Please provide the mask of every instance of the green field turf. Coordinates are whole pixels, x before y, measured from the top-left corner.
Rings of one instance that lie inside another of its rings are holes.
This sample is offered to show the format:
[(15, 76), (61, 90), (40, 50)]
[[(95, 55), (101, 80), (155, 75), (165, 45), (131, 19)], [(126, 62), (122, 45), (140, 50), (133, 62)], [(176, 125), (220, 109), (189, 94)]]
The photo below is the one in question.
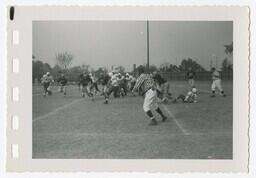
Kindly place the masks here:
[[(199, 91), (198, 103), (194, 104), (187, 104), (181, 103), (165, 105), (160, 106), (169, 119), (163, 123), (158, 116), (159, 124), (156, 126), (148, 126), (149, 121), (142, 110), (143, 98), (130, 96), (116, 99), (111, 98), (109, 105), (103, 105), (103, 96), (97, 96), (95, 101), (91, 101), (87, 98), (81, 98), (77, 86), (68, 86), (68, 95), (65, 99), (61, 93), (57, 93), (57, 87), (51, 88), (54, 92), (52, 96), (44, 98), (42, 96), (42, 87), (38, 86), (33, 86), (33, 158), (110, 158), (115, 159), (117, 158), (128, 159), (132, 158), (147, 159), (232, 159), (232, 81), (222, 83), (227, 95), (226, 99), (218, 95), (216, 98), (210, 98), (210, 82), (197, 82), (196, 84)], [(188, 90), (188, 85), (184, 82), (170, 82), (171, 90), (174, 96), (181, 94), (185, 94)]]

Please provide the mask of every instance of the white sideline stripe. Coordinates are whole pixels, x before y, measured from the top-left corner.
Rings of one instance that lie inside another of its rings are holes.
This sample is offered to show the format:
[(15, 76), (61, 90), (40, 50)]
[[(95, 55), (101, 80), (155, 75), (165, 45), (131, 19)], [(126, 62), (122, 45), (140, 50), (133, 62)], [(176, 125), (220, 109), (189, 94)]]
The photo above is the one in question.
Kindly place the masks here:
[(33, 121), (33, 122), (41, 120), (46, 118), (57, 113), (58, 112), (63, 110), (78, 102), (83, 100), (83, 97), (82, 99), (78, 99), (73, 101), (72, 102), (58, 108), (57, 108), (54, 110), (44, 115), (36, 117)]
[(178, 121), (171, 111), (164, 105), (163, 106), (163, 107), (169, 115), (171, 118), (172, 116), (172, 118), (176, 124), (182, 132), (184, 135), (190, 135), (182, 126)]

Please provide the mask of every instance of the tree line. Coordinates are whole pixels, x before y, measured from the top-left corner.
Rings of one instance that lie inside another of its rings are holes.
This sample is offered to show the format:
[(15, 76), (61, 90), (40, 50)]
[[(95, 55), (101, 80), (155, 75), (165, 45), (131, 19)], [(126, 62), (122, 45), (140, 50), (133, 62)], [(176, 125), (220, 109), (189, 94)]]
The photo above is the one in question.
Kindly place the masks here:
[[(50, 72), (53, 77), (58, 77), (60, 72), (64, 72), (74, 76), (79, 74), (83, 72), (93, 72), (97, 75), (103, 72), (107, 72), (107, 67), (101, 67), (94, 69), (88, 65), (83, 64), (81, 65), (70, 67), (74, 59), (73, 55), (67, 52), (66, 52), (56, 54), (55, 58), (57, 63), (52, 67), (47, 63), (42, 62), (41, 60), (36, 58), (36, 56), (32, 55), (32, 66), (33, 74), (32, 72), (33, 84), (36, 78), (38, 81), (46, 72)], [(149, 72), (159, 71), (160, 72), (167, 72), (165, 73), (172, 72), (186, 72), (190, 67), (196, 72), (203, 72), (208, 71), (204, 67), (200, 65), (197, 61), (191, 58), (186, 58), (188, 59), (183, 59), (179, 65), (176, 65), (168, 63), (164, 63), (159, 66), (153, 65), (149, 65)], [(226, 72), (233, 72), (233, 66), (231, 62), (233, 54), (233, 43), (228, 45), (224, 45), (225, 52), (228, 56), (222, 60), (221, 71)], [(137, 72), (141, 68), (146, 69), (146, 65), (140, 65), (132, 71), (126, 71), (125, 67), (120, 65), (114, 68), (121, 72)]]

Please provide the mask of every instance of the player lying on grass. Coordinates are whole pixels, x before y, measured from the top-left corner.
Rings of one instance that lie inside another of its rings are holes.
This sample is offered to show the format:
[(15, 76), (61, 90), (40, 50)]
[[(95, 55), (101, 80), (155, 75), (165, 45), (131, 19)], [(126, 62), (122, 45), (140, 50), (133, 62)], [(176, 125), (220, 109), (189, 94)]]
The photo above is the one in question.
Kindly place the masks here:
[(186, 103), (197, 103), (197, 90), (194, 86), (187, 94), (186, 96), (182, 94), (181, 94), (172, 101), (174, 103), (176, 103), (180, 101)]
[(150, 119), (150, 121), (149, 125), (157, 125), (157, 122), (151, 110), (155, 110), (162, 118), (162, 121), (165, 121), (167, 118), (163, 113), (159, 107), (157, 101), (157, 94), (154, 80), (153, 79), (149, 74), (145, 74), (144, 71), (144, 69), (140, 69), (139, 72), (140, 76), (139, 76), (133, 89), (133, 93), (134, 92), (141, 90), (141, 94), (144, 96), (144, 100), (143, 109), (146, 114)]
[(46, 97), (48, 95), (52, 95), (52, 93), (50, 87), (53, 82), (54, 82), (53, 78), (50, 74), (50, 72), (48, 72), (41, 78), (41, 82), (43, 86), (44, 92), (43, 96)]
[(220, 92), (220, 95), (224, 97), (227, 95), (225, 94), (221, 84), (221, 78), (220, 73), (216, 70), (217, 69), (213, 67), (211, 70), (212, 72), (212, 80), (213, 80), (211, 88), (212, 93), (211, 97), (215, 97), (215, 89), (218, 88)]
[(85, 97), (85, 93), (90, 98), (93, 100), (94, 100), (94, 96), (92, 92), (91, 93), (92, 84), (92, 80), (89, 74), (86, 74), (86, 72), (84, 72), (82, 77), (81, 78), (81, 82), (80, 80), (82, 87), (82, 97)]
[(169, 85), (169, 84), (166, 79), (165, 79), (157, 72), (153, 72), (153, 78), (156, 84), (158, 97), (162, 100), (162, 102), (166, 103), (167, 102), (171, 99), (172, 99), (171, 94), (169, 91), (170, 86)]
[(67, 91), (67, 85), (66, 87), (67, 82), (67, 78), (66, 78), (64, 73), (61, 73), (61, 75), (58, 79), (57, 81), (59, 85), (59, 91), (62, 92), (63, 92), (65, 98)]

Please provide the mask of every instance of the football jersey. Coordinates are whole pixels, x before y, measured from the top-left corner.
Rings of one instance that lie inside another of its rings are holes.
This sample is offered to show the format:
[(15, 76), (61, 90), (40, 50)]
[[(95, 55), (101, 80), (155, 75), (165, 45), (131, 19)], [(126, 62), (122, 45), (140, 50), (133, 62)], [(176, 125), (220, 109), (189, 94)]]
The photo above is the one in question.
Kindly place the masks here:
[(66, 85), (67, 83), (67, 78), (64, 76), (62, 76), (58, 78), (58, 83), (60, 83), (62, 85)]
[(218, 71), (214, 71), (212, 74), (212, 79), (215, 80), (220, 79), (220, 73)]
[(134, 91), (135, 90), (139, 89), (137, 90), (141, 91), (142, 96), (144, 94), (150, 89), (155, 87), (155, 84), (153, 78), (148, 74), (141, 74), (138, 78), (134, 87)]
[(193, 79), (195, 76), (195, 72), (193, 71), (189, 71), (187, 72), (187, 76), (189, 79)]
[(92, 82), (92, 80), (90, 76), (88, 75), (84, 76), (80, 79), (82, 80), (80, 81), (83, 86), (85, 86)]
[(41, 80), (42, 80), (42, 83), (50, 83), (54, 82), (53, 77), (51, 76), (44, 75)]

